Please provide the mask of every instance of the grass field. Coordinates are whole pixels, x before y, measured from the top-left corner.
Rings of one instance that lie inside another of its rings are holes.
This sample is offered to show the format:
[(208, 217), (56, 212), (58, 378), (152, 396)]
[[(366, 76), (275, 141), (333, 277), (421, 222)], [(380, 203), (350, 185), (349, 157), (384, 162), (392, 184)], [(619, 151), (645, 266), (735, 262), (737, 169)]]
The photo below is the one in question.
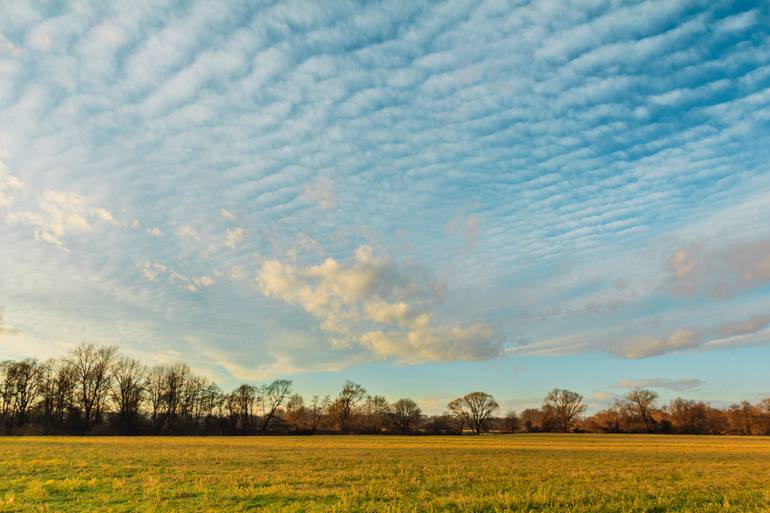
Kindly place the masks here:
[(0, 438), (0, 511), (100, 511), (174, 511), (185, 512), (266, 510), (271, 511), (484, 511), (592, 512), (611, 511), (657, 512), (674, 511), (770, 511), (770, 438), (579, 435), (517, 435), (469, 437), (361, 437), (143, 438)]

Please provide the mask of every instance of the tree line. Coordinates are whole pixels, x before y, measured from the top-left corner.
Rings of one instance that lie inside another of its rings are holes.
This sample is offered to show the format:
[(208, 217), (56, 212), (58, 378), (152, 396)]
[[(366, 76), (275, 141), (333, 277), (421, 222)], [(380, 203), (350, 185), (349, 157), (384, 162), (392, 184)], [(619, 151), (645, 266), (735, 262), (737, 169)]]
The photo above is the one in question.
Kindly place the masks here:
[(448, 403), (444, 415), (425, 415), (414, 399), (402, 398), (392, 402), (379, 395), (370, 395), (362, 385), (347, 381), (335, 397), (315, 395), (309, 398), (293, 393), (291, 380), (279, 379), (261, 385), (243, 384), (228, 393), (206, 378), (195, 374), (187, 364), (147, 366), (118, 352), (118, 348), (82, 344), (62, 357), (43, 361), (31, 359), (0, 362), (0, 428), (4, 434), (187, 435), (228, 435), (350, 433), (373, 434), (385, 433), (438, 435), (491, 432), (574, 432), (726, 434), (746, 435), (770, 434), (770, 397), (755, 404), (744, 401), (721, 409), (703, 402), (677, 398), (662, 406), (655, 391), (638, 388), (618, 399), (613, 406), (590, 416), (585, 415), (587, 406), (581, 393), (556, 388), (547, 394), (541, 407), (503, 413), (495, 399), (486, 392), (471, 392)]

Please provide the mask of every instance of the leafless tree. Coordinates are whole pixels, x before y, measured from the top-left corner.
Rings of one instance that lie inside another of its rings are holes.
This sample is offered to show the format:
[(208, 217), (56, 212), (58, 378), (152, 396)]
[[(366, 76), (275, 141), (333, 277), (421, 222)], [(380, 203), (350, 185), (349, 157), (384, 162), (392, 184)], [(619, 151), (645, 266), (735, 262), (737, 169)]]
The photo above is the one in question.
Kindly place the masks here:
[(166, 370), (165, 366), (153, 366), (148, 372), (145, 381), (145, 389), (147, 393), (147, 398), (149, 405), (150, 419), (153, 432), (157, 432), (160, 427), (162, 417), (164, 397), (166, 396), (166, 384), (165, 380)]
[(7, 361), (0, 364), (0, 414), (5, 425), (6, 432), (10, 432), (16, 427), (24, 427), (30, 419), (30, 412), (38, 394), (40, 382), (40, 372), (39, 363), (33, 359), (28, 359), (21, 361)]
[(112, 384), (111, 395), (117, 409), (117, 413), (121, 429), (125, 435), (136, 431), (139, 418), (140, 407), (144, 398), (147, 368), (137, 360), (126, 357), (119, 357), (112, 368)]
[(422, 415), (422, 411), (414, 400), (407, 398), (403, 398), (394, 402), (391, 406), (391, 417), (394, 425), (397, 431), (403, 434), (407, 434), (411, 433), (416, 425), (419, 421)]
[(364, 398), (366, 391), (361, 385), (354, 383), (350, 381), (346, 381), (336, 400), (330, 407), (334, 412), (337, 418), (339, 427), (341, 433), (346, 433), (347, 423), (358, 403)]
[(384, 396), (374, 395), (376, 396), (367, 396), (362, 406), (363, 428), (364, 432), (379, 433), (384, 429), (387, 420), (390, 406), (387, 400)]
[(117, 347), (113, 346), (98, 347), (92, 344), (82, 344), (71, 351), (66, 359), (76, 379), (76, 403), (81, 412), (82, 426), (83, 432), (88, 432), (92, 427), (100, 422), (109, 389), (111, 374), (111, 367), (117, 352)]
[(328, 395), (321, 398), (315, 394), (309, 404), (308, 411), (310, 418), (310, 426), (311, 432), (315, 433), (317, 431), (323, 417), (327, 414), (331, 401)]
[(257, 390), (253, 385), (242, 384), (231, 393), (231, 414), (236, 415), (237, 428), (241, 430), (248, 430), (252, 423), (252, 419), (255, 402), (257, 398)]
[(182, 408), (184, 396), (184, 388), (191, 375), (191, 371), (188, 365), (183, 363), (178, 363), (164, 368), (165, 372), (162, 378), (163, 379), (164, 393), (162, 397), (163, 411), (164, 420), (168, 429), (175, 431), (179, 429), (179, 418)]
[(637, 389), (626, 394), (625, 398), (618, 403), (619, 409), (631, 418), (640, 421), (645, 432), (651, 432), (655, 423), (651, 413), (658, 396), (656, 392), (645, 389)]
[(519, 419), (516, 412), (513, 410), (509, 410), (505, 415), (503, 419), (503, 428), (509, 433), (516, 433), (519, 428)]
[(587, 407), (583, 402), (583, 396), (576, 392), (563, 389), (554, 388), (547, 395), (544, 400), (544, 408), (550, 408), (559, 424), (562, 431), (566, 433), (585, 411)]
[(291, 392), (292, 381), (283, 379), (278, 379), (260, 389), (260, 399), (263, 406), (262, 417), (262, 423), (260, 429), (262, 433), (266, 432), (270, 423), (278, 409)]
[(741, 435), (749, 435), (753, 434), (755, 411), (753, 406), (747, 401), (743, 401), (739, 403), (734, 403), (729, 406), (726, 412), (730, 431), (734, 434)]
[(305, 405), (303, 397), (299, 394), (293, 394), (286, 403), (285, 412), (285, 420), (295, 432), (301, 431), (308, 415), (308, 410)]
[(477, 435), (487, 428), (487, 422), (495, 411), (500, 407), (491, 395), (480, 391), (467, 394), (448, 403), (447, 408), (450, 414), (464, 424), (467, 424), (472, 430)]

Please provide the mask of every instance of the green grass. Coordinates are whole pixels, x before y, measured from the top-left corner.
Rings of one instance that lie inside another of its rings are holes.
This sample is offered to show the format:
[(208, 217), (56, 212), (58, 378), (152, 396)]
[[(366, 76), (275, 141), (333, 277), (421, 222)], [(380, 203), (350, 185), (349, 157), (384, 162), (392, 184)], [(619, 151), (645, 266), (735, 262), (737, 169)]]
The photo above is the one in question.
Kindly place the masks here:
[(0, 438), (0, 512), (55, 511), (85, 512), (172, 511), (186, 512), (267, 510), (272, 511), (489, 511), (583, 512), (770, 511), (770, 438), (580, 435), (517, 435), (469, 437), (364, 437), (161, 438)]

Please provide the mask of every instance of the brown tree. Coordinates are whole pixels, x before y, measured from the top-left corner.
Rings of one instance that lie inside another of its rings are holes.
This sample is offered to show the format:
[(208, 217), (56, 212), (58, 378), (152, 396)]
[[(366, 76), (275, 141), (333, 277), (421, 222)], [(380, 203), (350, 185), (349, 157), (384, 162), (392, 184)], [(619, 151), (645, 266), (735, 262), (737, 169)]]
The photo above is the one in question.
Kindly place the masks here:
[(518, 431), (520, 422), (516, 412), (513, 409), (507, 412), (502, 420), (502, 426), (504, 430), (509, 433), (515, 433)]
[(474, 434), (479, 434), (487, 428), (487, 423), (492, 414), (499, 408), (498, 404), (490, 394), (478, 391), (467, 394), (448, 403), (447, 408), (450, 414), (464, 424), (466, 424), (470, 427)]
[(628, 393), (623, 400), (619, 401), (617, 407), (633, 422), (640, 422), (645, 432), (652, 432), (655, 422), (651, 414), (658, 396), (656, 392), (645, 389), (637, 389)]
[(321, 398), (315, 394), (310, 403), (308, 409), (308, 413), (310, 421), (310, 426), (311, 432), (315, 433), (324, 417), (328, 412), (331, 401), (328, 395)]
[(346, 381), (338, 396), (334, 402), (330, 405), (330, 409), (336, 417), (338, 422), (340, 432), (345, 433), (347, 428), (347, 424), (354, 411), (358, 403), (364, 398), (366, 391), (361, 385), (354, 383), (350, 381)]
[(299, 394), (293, 394), (288, 400), (286, 404), (284, 418), (287, 424), (296, 432), (300, 431), (304, 426), (308, 416), (308, 410), (305, 406), (303, 397)]
[(583, 402), (583, 396), (576, 392), (564, 389), (553, 388), (547, 395), (544, 400), (544, 408), (550, 408), (557, 422), (558, 422), (562, 432), (568, 432), (570, 429), (585, 411), (587, 407)]
[(391, 419), (394, 426), (397, 431), (403, 434), (410, 434), (422, 416), (422, 412), (415, 401), (407, 398), (403, 398), (396, 401), (391, 405), (390, 412)]

